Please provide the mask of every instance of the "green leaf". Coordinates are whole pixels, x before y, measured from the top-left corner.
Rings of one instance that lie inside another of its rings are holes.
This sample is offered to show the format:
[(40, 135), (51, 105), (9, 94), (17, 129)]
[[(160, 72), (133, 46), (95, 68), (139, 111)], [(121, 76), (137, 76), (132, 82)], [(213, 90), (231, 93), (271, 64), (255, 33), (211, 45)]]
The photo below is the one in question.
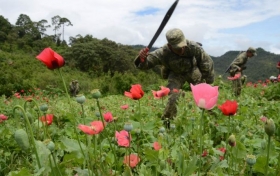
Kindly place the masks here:
[(27, 168), (23, 167), (23, 169), (22, 167), (20, 171), (13, 171), (9, 172), (8, 176), (31, 176), (30, 172), (29, 171)]
[(242, 142), (236, 141), (236, 145), (237, 146), (233, 147), (233, 155), (238, 158), (242, 158), (246, 157), (246, 150), (245, 146), (241, 143)]
[[(63, 144), (65, 146), (65, 150), (68, 152), (74, 152), (72, 151), (79, 152), (81, 151), (79, 144), (77, 140), (66, 138), (68, 137), (62, 137), (60, 140)], [(86, 146), (82, 143), (80, 142), (82, 150), (86, 150)]]
[(192, 174), (196, 169), (197, 168), (196, 164), (198, 159), (196, 158), (198, 157), (194, 157), (188, 164), (188, 167), (186, 167), (183, 173), (183, 175), (187, 176)]
[(254, 170), (263, 174), (265, 173), (266, 160), (266, 156), (264, 155), (260, 156), (259, 156), (256, 161), (256, 163), (253, 168)]

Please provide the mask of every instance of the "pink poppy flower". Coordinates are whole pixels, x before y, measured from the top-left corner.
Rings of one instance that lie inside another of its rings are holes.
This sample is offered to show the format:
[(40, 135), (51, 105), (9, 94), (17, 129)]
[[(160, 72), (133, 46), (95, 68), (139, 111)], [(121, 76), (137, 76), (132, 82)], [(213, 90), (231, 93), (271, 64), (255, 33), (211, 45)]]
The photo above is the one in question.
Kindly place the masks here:
[(134, 154), (130, 154), (130, 156), (124, 156), (124, 158), (123, 163), (126, 164), (126, 165), (131, 167), (132, 168), (136, 167), (139, 162), (140, 162), (140, 157), (139, 159), (138, 155)]
[(90, 126), (84, 125), (79, 125), (78, 128), (86, 134), (91, 135), (98, 134), (103, 131), (104, 127), (102, 121), (95, 121), (91, 122)]
[(166, 87), (162, 86), (161, 87), (160, 86), (161, 90), (157, 91), (152, 90), (152, 91), (154, 98), (159, 99), (163, 97), (168, 95), (170, 91), (170, 89)]
[(129, 108), (129, 105), (125, 104), (126, 105), (122, 105), (121, 108), (121, 109), (125, 110)]
[(114, 120), (113, 117), (112, 113), (110, 112), (105, 112), (107, 113), (103, 114), (104, 120), (107, 122), (112, 122)]
[(263, 116), (259, 119), (263, 122), (266, 122), (267, 121), (267, 117)]
[(214, 87), (210, 85), (205, 83), (201, 83), (196, 85), (195, 86), (191, 84), (191, 88), (194, 99), (197, 106), (199, 107), (207, 110), (211, 110), (216, 105), (218, 98), (219, 93), (218, 88), (218, 86), (214, 86)]
[(144, 90), (143, 92), (142, 88), (140, 84), (134, 84), (136, 85), (132, 85), (130, 91), (130, 92), (125, 91), (124, 95), (134, 100), (138, 100), (142, 98), (144, 95)]
[(127, 131), (123, 130), (119, 132), (117, 131), (115, 132), (115, 136), (117, 140), (119, 146), (128, 147), (130, 146), (131, 136), (129, 136), (129, 133)]
[(238, 80), (236, 79), (240, 78), (241, 74), (239, 73), (237, 74), (235, 74), (234, 77), (228, 77), (229, 80)]
[(48, 68), (52, 70), (64, 66), (65, 62), (62, 56), (61, 57), (58, 53), (54, 52), (51, 48), (46, 48), (37, 56), (35, 57), (45, 64)]
[(52, 114), (46, 114), (46, 116), (42, 116), (40, 119), (40, 121), (44, 123), (46, 125), (51, 125), (52, 124), (54, 115)]
[(175, 93), (179, 93), (179, 90), (177, 89), (173, 89), (172, 92)]
[(3, 114), (0, 114), (0, 120), (4, 121), (8, 119), (8, 117)]
[(153, 145), (155, 151), (156, 149), (156, 151), (161, 149), (161, 146), (159, 142), (154, 142)]

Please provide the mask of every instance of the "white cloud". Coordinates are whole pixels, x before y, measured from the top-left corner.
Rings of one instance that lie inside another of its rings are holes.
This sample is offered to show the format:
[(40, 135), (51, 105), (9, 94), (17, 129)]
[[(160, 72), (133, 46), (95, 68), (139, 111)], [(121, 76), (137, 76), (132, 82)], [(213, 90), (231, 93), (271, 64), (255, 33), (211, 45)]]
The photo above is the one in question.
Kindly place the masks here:
[[(62, 0), (58, 1), (52, 0), (45, 1), (31, 0), (0, 0), (0, 14), (9, 19), (13, 25), (21, 13), (29, 16), (32, 21), (38, 21), (45, 18), (51, 25), (51, 18), (56, 15), (67, 18), (72, 22), (73, 26), (65, 27), (65, 40), (71, 36), (74, 37), (79, 34), (83, 36), (89, 34), (100, 39), (107, 38), (118, 43), (127, 44), (140, 44), (147, 45), (155, 33), (163, 18), (168, 9), (174, 1), (168, 0), (103, 0)], [(225, 29), (232, 29), (240, 27), (248, 26), (252, 24), (264, 22), (265, 20), (273, 17), (280, 16), (280, 1), (270, 0), (230, 0), (226, 1), (222, 0), (180, 0), (178, 5), (164, 30), (154, 45), (158, 47), (166, 43), (165, 33), (168, 29), (176, 27), (183, 30), (187, 38), (203, 43), (205, 50), (211, 55), (216, 56), (224, 54), (227, 50), (243, 50), (249, 46), (261, 47), (271, 52), (280, 53), (278, 43), (272, 41), (254, 40), (246, 36), (241, 32), (237, 33), (231, 32), (230, 34), (223, 31)], [(158, 9), (156, 13), (140, 16), (135, 13), (150, 8), (154, 8)], [(54, 33), (50, 29), (49, 34)], [(270, 34), (272, 35), (280, 35), (279, 34)]]

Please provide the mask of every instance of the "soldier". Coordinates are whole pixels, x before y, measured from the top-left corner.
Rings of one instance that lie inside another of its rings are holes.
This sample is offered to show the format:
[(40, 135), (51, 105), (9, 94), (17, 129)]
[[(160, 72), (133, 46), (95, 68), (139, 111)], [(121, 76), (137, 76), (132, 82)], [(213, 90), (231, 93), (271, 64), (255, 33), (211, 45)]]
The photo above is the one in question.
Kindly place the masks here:
[(163, 114), (161, 118), (164, 120), (168, 128), (170, 121), (169, 120), (174, 118), (177, 113), (177, 109), (176, 104), (178, 99), (178, 95), (177, 91), (172, 91), (173, 89), (180, 90), (185, 83), (186, 82), (196, 84), (203, 82), (209, 83), (210, 84), (214, 82), (214, 66), (213, 61), (209, 55), (205, 52), (199, 43), (187, 40), (181, 30), (176, 28), (168, 30), (166, 34), (166, 38), (168, 43), (162, 47), (152, 52), (147, 52), (150, 50), (147, 48), (140, 50), (139, 56), (133, 61), (136, 67), (142, 70), (146, 70), (154, 67), (157, 65), (163, 66), (162, 75), (163, 77), (168, 79), (168, 84), (167, 86), (170, 90), (168, 102), (166, 106)]
[(77, 97), (75, 96), (79, 93), (80, 87), (79, 89), (79, 84), (77, 80), (73, 80), (70, 82), (69, 89), (70, 87), (70, 92), (73, 97)]
[(246, 64), (249, 58), (250, 58), (257, 55), (256, 50), (255, 48), (251, 47), (250, 47), (245, 51), (241, 52), (234, 60), (231, 64), (228, 71), (231, 77), (235, 77), (235, 75), (239, 75), (238, 78), (233, 80), (233, 90), (235, 95), (238, 96), (241, 94), (242, 80), (243, 74), (243, 70), (247, 69), (246, 68)]

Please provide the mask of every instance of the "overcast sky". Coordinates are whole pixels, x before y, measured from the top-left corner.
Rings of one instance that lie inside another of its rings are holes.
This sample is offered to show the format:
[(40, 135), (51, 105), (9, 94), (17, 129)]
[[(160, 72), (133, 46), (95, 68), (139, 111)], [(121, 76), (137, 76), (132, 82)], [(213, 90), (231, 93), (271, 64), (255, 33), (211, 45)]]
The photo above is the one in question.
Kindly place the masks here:
[[(175, 28), (179, 28), (183, 30), (186, 38), (202, 43), (206, 52), (213, 56), (219, 56), (230, 50), (245, 50), (250, 46), (257, 48), (260, 47), (268, 51), (276, 54), (280, 54), (280, 0), (180, 0), (175, 10), (168, 23), (154, 45), (154, 47), (159, 47), (166, 43), (165, 33), (168, 29)], [(89, 34), (96, 38), (101, 39), (106, 38), (115, 42), (127, 45), (132, 45), (137, 44), (148, 45), (160, 24), (170, 6), (173, 4), (174, 0), (48, 0), (44, 1), (40, 0), (0, 0), (0, 14), (9, 20), (10, 23), (15, 24), (20, 14), (24, 14), (30, 17), (32, 21), (39, 21), (45, 18), (51, 25), (51, 18), (57, 15), (69, 19), (73, 25), (65, 28), (65, 39), (68, 43), (70, 36), (75, 37), (79, 34), (83, 36)], [(54, 34), (54, 31), (50, 29), (47, 34)]]

